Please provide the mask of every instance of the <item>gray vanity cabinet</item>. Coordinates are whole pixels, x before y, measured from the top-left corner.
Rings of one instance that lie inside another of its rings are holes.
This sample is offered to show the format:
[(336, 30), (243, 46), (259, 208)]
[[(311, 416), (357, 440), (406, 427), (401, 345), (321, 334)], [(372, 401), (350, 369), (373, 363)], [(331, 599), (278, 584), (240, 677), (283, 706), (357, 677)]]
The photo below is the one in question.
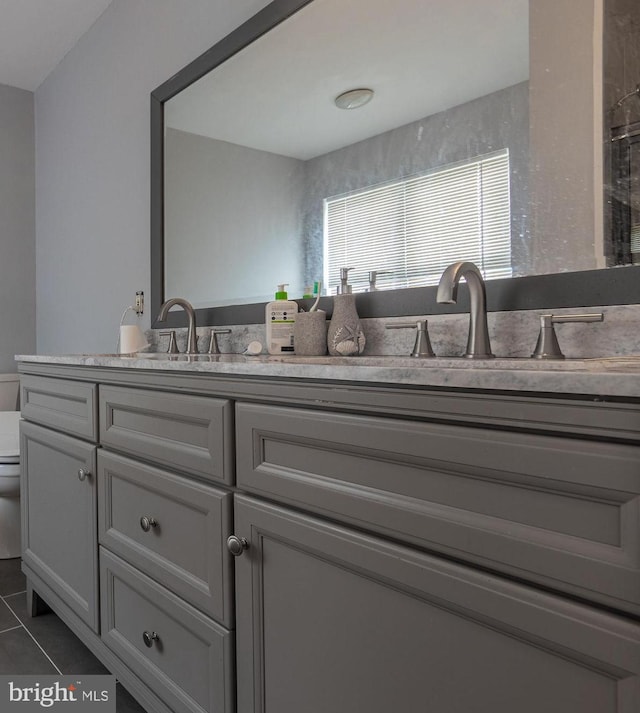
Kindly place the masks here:
[(23, 375), (22, 471), (23, 567), (28, 583), (28, 607), (37, 614), (41, 599), (54, 609), (151, 713), (231, 713), (235, 712), (233, 562), (225, 542), (232, 531), (232, 492), (227, 486), (233, 481), (233, 403), (225, 398), (168, 392), (156, 385), (151, 389), (87, 382), (86, 378), (68, 379)]
[(23, 420), (21, 424), (21, 488), (23, 563), (44, 582), (95, 632), (99, 630), (97, 523), (96, 446)]
[(245, 496), (236, 497), (235, 532), (248, 540), (248, 548), (236, 560), (237, 618), (238, 713), (346, 713), (358, 710), (373, 713), (438, 711), (444, 713), (541, 713), (621, 713), (638, 709), (638, 627), (609, 614), (325, 521)]
[(235, 694), (233, 672), (233, 568), (226, 541), (232, 530), (232, 492), (212, 485), (232, 482), (232, 403), (225, 399), (155, 390), (99, 385), (101, 451), (98, 455), (101, 635), (108, 648), (175, 713), (233, 713)]
[(634, 713), (640, 708), (640, 406), (634, 401), (365, 385), (143, 370), (23, 365), (23, 448), (24, 568), (30, 588), (48, 602), (151, 713)]

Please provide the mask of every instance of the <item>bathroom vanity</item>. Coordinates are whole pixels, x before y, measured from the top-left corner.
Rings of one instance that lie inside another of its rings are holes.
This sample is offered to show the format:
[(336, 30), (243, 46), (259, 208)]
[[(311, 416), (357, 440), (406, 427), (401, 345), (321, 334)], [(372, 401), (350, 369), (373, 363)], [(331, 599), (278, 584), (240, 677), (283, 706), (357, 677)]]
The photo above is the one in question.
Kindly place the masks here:
[(500, 361), (467, 369), (462, 360), (408, 367), (410, 360), (220, 358), (181, 360), (103, 357), (21, 357), (24, 570), (33, 614), (46, 602), (151, 712), (326, 713), (412, 711), (519, 713), (629, 713), (640, 708), (640, 393), (636, 365), (509, 365)]

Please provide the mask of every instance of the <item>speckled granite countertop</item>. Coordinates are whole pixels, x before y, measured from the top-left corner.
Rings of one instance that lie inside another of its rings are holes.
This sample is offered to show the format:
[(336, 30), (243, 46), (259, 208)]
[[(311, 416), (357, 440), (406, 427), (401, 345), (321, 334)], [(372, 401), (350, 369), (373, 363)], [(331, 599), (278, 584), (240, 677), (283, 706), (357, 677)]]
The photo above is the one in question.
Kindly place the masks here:
[(216, 356), (201, 355), (193, 357), (138, 353), (133, 355), (97, 354), (73, 355), (17, 355), (16, 360), (26, 365), (30, 363), (84, 367), (98, 367), (178, 372), (179, 371), (256, 377), (322, 380), (457, 388), (614, 396), (640, 398), (640, 355), (598, 359), (555, 361), (540, 361), (529, 359), (510, 359), (470, 360), (459, 358), (414, 359), (409, 357), (386, 356), (344, 357), (247, 356), (227, 354)]

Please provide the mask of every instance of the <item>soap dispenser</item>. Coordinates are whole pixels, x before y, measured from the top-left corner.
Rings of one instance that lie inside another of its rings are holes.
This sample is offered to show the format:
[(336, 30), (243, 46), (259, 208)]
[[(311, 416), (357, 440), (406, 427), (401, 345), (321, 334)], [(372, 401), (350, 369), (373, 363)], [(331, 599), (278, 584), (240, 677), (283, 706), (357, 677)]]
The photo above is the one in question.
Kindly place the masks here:
[(361, 354), (364, 350), (366, 339), (356, 310), (355, 297), (352, 293), (352, 286), (348, 284), (348, 272), (353, 268), (341, 268), (340, 273), (341, 282), (336, 289), (336, 294), (333, 299), (333, 312), (329, 327), (327, 339), (329, 354), (335, 356), (353, 356)]
[(288, 295), (285, 289), (288, 284), (280, 284), (275, 295), (275, 300), (267, 303), (265, 311), (267, 349), (270, 355), (289, 354), (294, 354), (294, 341), (293, 332), (296, 315), (298, 311), (298, 304), (294, 301), (288, 300)]
[(352, 286), (348, 284), (348, 272), (352, 270), (352, 266), (348, 268), (344, 267), (340, 269), (340, 284), (336, 288), (336, 294), (350, 294), (352, 291)]

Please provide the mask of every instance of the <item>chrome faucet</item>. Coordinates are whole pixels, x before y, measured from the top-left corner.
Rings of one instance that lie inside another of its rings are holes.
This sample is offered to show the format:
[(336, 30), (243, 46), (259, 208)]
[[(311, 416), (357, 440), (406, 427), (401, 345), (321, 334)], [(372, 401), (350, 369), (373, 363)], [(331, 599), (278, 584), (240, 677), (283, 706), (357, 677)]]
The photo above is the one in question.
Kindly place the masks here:
[(174, 306), (181, 306), (187, 315), (188, 321), (188, 330), (186, 355), (194, 355), (198, 354), (197, 345), (196, 328), (195, 313), (193, 307), (186, 299), (180, 298), (171, 298), (162, 304), (157, 320), (161, 322), (166, 320), (168, 311)]
[(464, 356), (471, 359), (482, 359), (493, 358), (488, 331), (486, 307), (486, 295), (484, 282), (481, 272), (473, 262), (460, 261), (452, 264), (446, 268), (440, 280), (436, 298), (438, 303), (456, 303), (458, 285), (461, 278), (465, 278), (469, 288), (470, 300), (470, 316), (469, 333), (466, 352)]

